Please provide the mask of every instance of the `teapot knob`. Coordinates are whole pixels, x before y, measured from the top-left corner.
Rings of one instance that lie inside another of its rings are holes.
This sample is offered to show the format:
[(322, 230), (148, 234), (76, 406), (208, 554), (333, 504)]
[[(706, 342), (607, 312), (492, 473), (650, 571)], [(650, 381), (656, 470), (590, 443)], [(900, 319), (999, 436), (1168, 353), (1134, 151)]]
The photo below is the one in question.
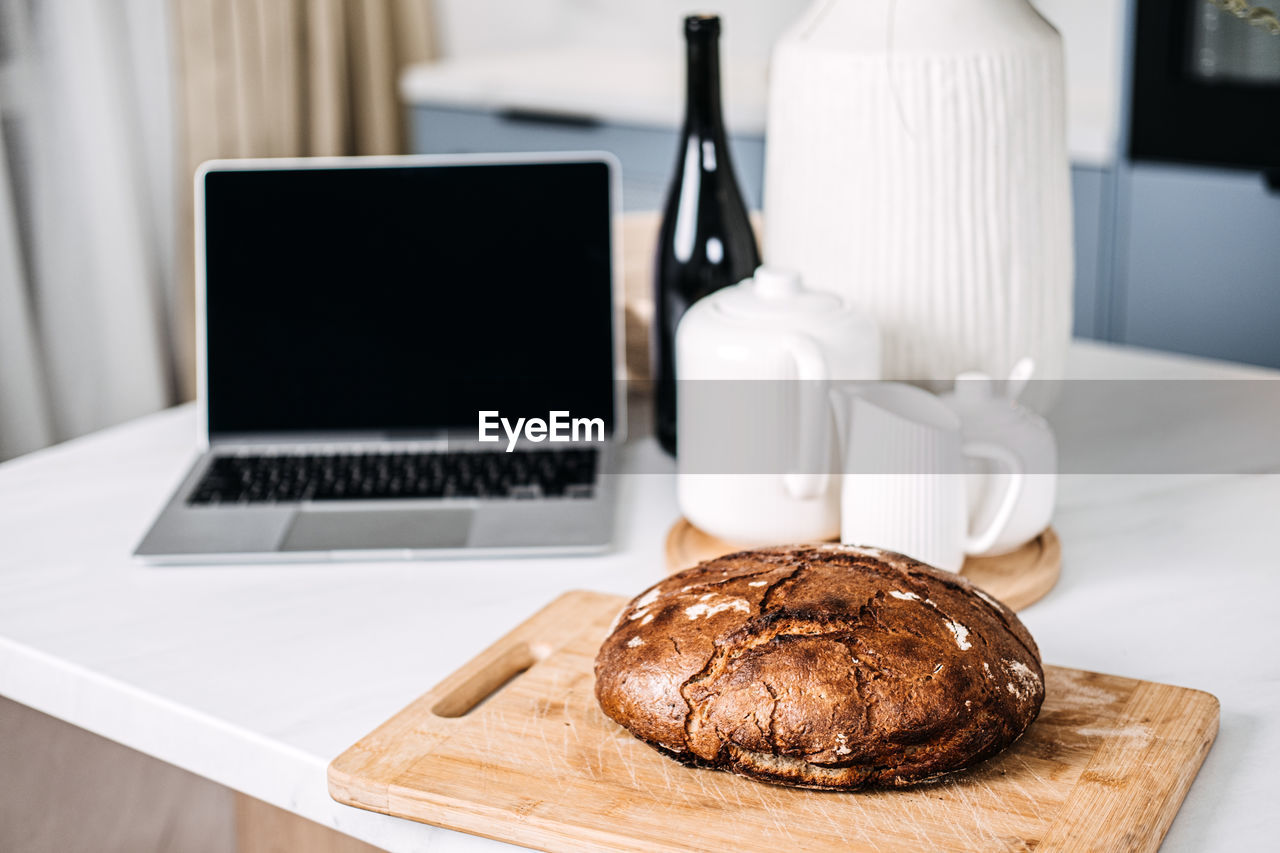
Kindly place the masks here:
[(982, 403), (991, 400), (995, 395), (994, 383), (992, 377), (985, 373), (973, 371), (959, 373), (955, 378), (954, 399), (962, 405), (970, 405)]
[(793, 297), (802, 291), (799, 274), (795, 271), (765, 266), (759, 266), (754, 273), (754, 289), (761, 298), (770, 299), (784, 299)]

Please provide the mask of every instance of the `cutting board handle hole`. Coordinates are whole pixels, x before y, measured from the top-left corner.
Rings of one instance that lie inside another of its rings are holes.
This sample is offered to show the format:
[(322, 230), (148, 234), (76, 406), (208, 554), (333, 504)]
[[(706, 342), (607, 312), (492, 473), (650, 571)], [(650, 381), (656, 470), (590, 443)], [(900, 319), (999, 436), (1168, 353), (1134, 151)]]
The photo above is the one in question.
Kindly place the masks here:
[(492, 661), (451, 690), (432, 707), (432, 714), (445, 718), (459, 718), (469, 714), (499, 693), (536, 663), (547, 656), (551, 650), (541, 646), (533, 647), (526, 643), (520, 643), (501, 652)]

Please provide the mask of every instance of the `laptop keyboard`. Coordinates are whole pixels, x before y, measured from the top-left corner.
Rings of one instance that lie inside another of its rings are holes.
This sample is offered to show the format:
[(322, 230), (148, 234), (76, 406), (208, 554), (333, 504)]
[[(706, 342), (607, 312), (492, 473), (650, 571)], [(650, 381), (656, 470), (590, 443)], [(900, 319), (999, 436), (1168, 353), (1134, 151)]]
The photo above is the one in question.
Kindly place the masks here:
[(300, 455), (290, 454), (217, 456), (187, 500), (188, 504), (203, 505), (340, 500), (365, 500), (453, 498), (519, 499), (524, 498), (590, 498), (594, 493), (599, 451), (591, 447), (548, 451), (450, 453), (436, 452), (368, 453)]

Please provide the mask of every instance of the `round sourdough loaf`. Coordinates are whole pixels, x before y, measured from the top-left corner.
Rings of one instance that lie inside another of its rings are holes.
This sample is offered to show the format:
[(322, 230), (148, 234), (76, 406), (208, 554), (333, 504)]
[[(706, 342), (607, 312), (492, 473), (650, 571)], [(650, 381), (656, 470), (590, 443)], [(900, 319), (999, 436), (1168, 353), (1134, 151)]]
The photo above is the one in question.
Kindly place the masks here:
[(1043, 674), (1036, 644), (1013, 612), (959, 577), (890, 552), (849, 546), (825, 545), (759, 549), (724, 556), (664, 579), (628, 604), (595, 659), (596, 695), (604, 713), (651, 746), (686, 764), (725, 769), (757, 780), (800, 787), (848, 790), (866, 786), (902, 786), (939, 778), (994, 754), (1017, 739), (1037, 715), (1044, 695)]

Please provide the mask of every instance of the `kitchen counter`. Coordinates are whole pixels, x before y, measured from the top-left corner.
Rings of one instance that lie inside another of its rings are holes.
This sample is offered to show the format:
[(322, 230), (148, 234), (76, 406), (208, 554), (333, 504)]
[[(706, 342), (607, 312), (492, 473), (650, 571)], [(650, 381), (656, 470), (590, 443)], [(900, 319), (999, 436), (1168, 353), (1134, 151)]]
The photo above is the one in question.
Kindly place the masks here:
[[(590, 117), (608, 122), (678, 129), (683, 112), (684, 46), (677, 28), (680, 7), (639, 7), (610, 1), (585, 6), (563, 0), (525, 0), (515, 21), (508, 10), (472, 0), (441, 0), (443, 55), (438, 61), (412, 66), (401, 76), (400, 91), (405, 103), (470, 110), (520, 109)], [(1065, 49), (1068, 150), (1074, 165), (1107, 168), (1117, 160), (1126, 8), (1125, 0), (1034, 0), (1034, 5), (1062, 33)], [(768, 64), (774, 42), (808, 4), (803, 0), (762, 3), (740, 0), (720, 6), (725, 22), (723, 76), (726, 124), (731, 134), (762, 136), (766, 120)]]
[[(408, 67), (400, 78), (400, 94), (406, 105), (487, 113), (514, 110), (573, 118), (580, 122), (601, 122), (678, 131), (683, 117), (683, 68), (679, 57), (631, 50), (611, 51), (600, 48), (557, 48), (447, 59)], [(1108, 87), (1084, 84), (1072, 77), (1067, 92), (1067, 150), (1073, 165), (1106, 168), (1116, 159), (1116, 103)], [(767, 66), (762, 59), (725, 62), (722, 73), (725, 94), (724, 121), (730, 134), (763, 138), (767, 115)], [(669, 159), (664, 145), (663, 160)]]
[[(4, 464), (0, 471), (0, 694), (317, 822), (393, 851), (498, 849), (502, 844), (337, 805), (326, 795), (325, 766), (338, 753), (561, 592), (578, 587), (631, 595), (662, 576), (664, 534), (676, 515), (671, 468), (650, 438), (633, 443), (624, 452), (624, 466), (667, 473), (623, 477), (616, 551), (601, 557), (152, 569), (132, 561), (130, 551), (191, 461), (196, 436), (196, 411), (187, 405)], [(1208, 690), (1222, 700), (1221, 732), (1166, 840), (1169, 851), (1261, 849), (1275, 840), (1270, 813), (1280, 789), (1274, 768), (1280, 763), (1280, 661), (1276, 657), (1275, 601), (1280, 600), (1280, 556), (1275, 525), (1280, 493), (1280, 443), (1272, 442), (1269, 458), (1242, 447), (1233, 469), (1256, 474), (1064, 476), (1056, 522), (1066, 553), (1062, 579), (1051, 595), (1022, 614), (1048, 662)], [(1076, 341), (1070, 355), (1070, 375), (1080, 378), (1280, 378), (1276, 372)], [(1181, 429), (1189, 460), (1207, 448), (1195, 429)], [(1194, 425), (1199, 413), (1189, 409), (1179, 426)], [(1120, 431), (1116, 443), (1145, 440)]]

